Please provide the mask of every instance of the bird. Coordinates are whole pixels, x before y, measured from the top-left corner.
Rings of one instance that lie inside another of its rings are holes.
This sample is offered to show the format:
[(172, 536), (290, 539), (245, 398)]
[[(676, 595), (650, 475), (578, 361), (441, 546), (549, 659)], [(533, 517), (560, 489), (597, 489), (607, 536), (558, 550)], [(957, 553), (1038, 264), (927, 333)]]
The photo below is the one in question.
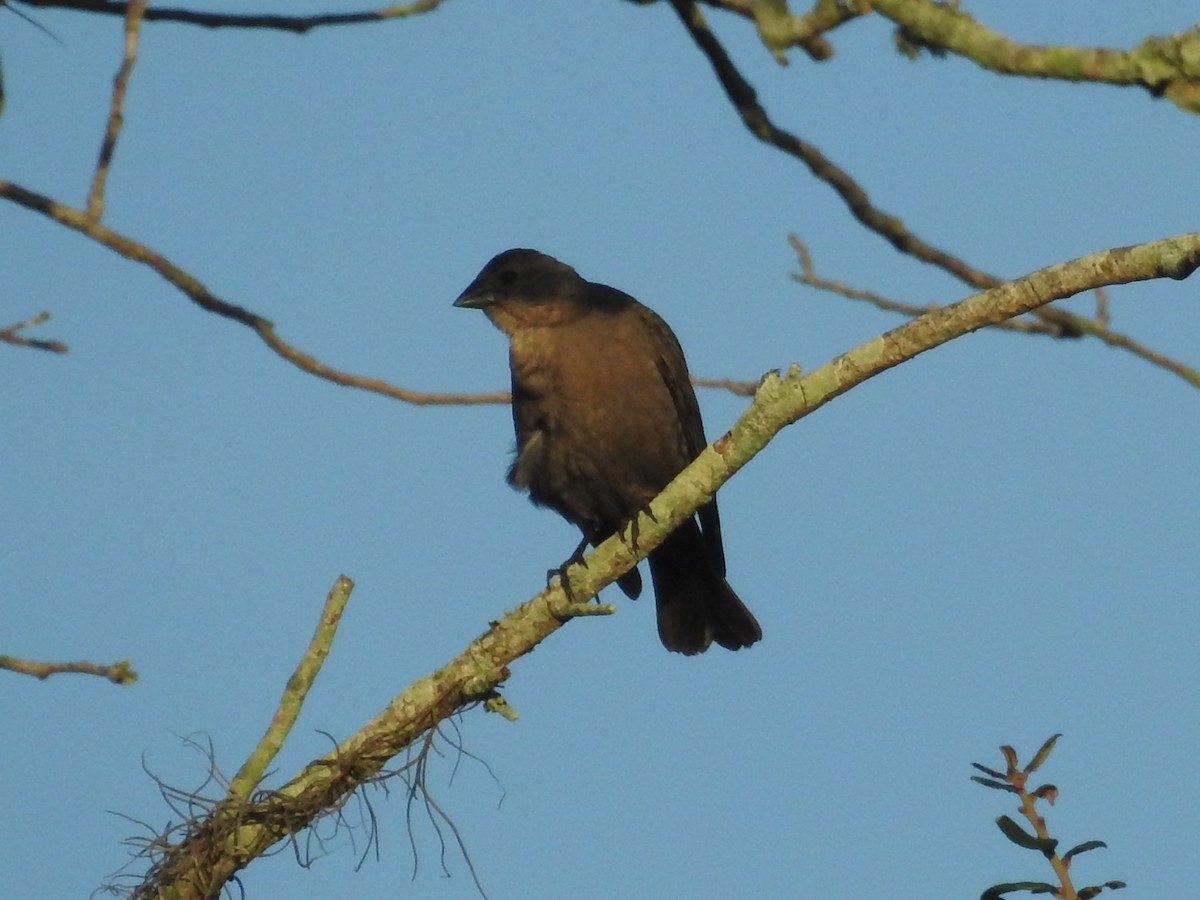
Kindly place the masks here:
[[(493, 257), (454, 302), (455, 307), (480, 309), (509, 340), (516, 451), (506, 479), (512, 487), (527, 491), (534, 505), (551, 508), (582, 530), (583, 540), (565, 566), (579, 558), (587, 544), (597, 545), (635, 518), (707, 446), (700, 412), (681, 345), (663, 318), (631, 296), (613, 287), (585, 280), (573, 267), (539, 251), (516, 247)], [(761, 640), (761, 626), (728, 583), (718, 510), (715, 498), (682, 523), (648, 556), (660, 641), (669, 650), (688, 655), (704, 652), (714, 642), (734, 651)], [(636, 567), (616, 581), (626, 596), (637, 599), (643, 585)]]

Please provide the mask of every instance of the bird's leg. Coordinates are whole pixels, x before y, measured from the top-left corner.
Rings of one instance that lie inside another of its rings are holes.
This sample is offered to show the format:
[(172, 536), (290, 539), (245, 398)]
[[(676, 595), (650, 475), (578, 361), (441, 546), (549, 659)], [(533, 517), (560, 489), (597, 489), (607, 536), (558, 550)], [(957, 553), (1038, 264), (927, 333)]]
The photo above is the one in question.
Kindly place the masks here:
[(574, 605), (578, 603), (566, 573), (571, 565), (578, 563), (586, 568), (587, 564), (584, 558), (584, 553), (590, 542), (589, 538), (585, 535), (573, 553), (558, 568), (552, 568), (547, 571), (547, 587), (556, 575), (561, 583), (568, 602)]

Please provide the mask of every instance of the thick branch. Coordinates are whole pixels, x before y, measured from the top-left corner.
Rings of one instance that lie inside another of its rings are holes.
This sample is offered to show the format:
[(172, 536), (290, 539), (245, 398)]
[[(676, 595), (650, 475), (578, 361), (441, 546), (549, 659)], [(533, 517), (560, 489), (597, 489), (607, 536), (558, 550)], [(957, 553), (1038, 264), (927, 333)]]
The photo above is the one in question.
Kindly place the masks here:
[[(1087, 317), (1069, 313), (1079, 336), (1091, 336), (1113, 347), (1120, 348), (1179, 376), (1194, 387), (1200, 387), (1200, 370), (1158, 352), (1125, 335), (1109, 329), (1107, 303), (1099, 290), (1097, 317)], [(803, 271), (792, 276), (794, 280), (847, 298), (864, 301), (880, 309), (914, 317), (939, 308), (937, 304), (916, 305), (901, 302), (836, 281), (821, 277), (816, 274), (808, 248), (794, 235), (788, 237), (797, 253)], [(1059, 329), (1037, 319), (1009, 319), (991, 326), (995, 329), (1059, 337)]]
[[(750, 407), (727, 434), (710, 446), (669, 485), (638, 520), (636, 553), (618, 533), (568, 572), (574, 596), (592, 596), (653, 549), (786, 426), (875, 375), (944, 342), (1078, 292), (1113, 284), (1164, 277), (1185, 278), (1200, 265), (1200, 232), (1095, 254), (1045, 269), (922, 316), (852, 350), (803, 377), (796, 368), (785, 375), (772, 373), (763, 380)], [(256, 802), (221, 809), (195, 827), (181, 843), (172, 846), (135, 897), (211, 898), (247, 863), (311, 823), (322, 812), (339, 809), (352, 792), (381, 773), (388, 761), (449, 715), (490, 697), (509, 675), (508, 667), (576, 613), (557, 582), (505, 616), (449, 663), (410, 686), (371, 721), (332, 752), (312, 762), (286, 786)]]
[(929, 0), (871, 0), (872, 8), (898, 25), (907, 41), (941, 50), (949, 50), (999, 74), (1142, 87), (1155, 97), (1165, 96), (1186, 112), (1200, 112), (1200, 32), (1194, 29), (1164, 38), (1149, 37), (1133, 50), (1025, 44), (1019, 43), (973, 19), (955, 4), (939, 3)]
[(708, 5), (730, 11), (754, 22), (763, 45), (781, 62), (788, 47), (798, 47), (819, 61), (834, 55), (832, 48), (822, 35), (871, 9), (896, 23), (902, 44), (916, 48), (924, 47), (940, 54), (949, 50), (994, 73), (1026, 77), (1141, 87), (1155, 97), (1165, 96), (1186, 112), (1200, 112), (1200, 32), (1192, 29), (1164, 37), (1150, 37), (1131, 50), (1063, 45), (1024, 44), (989, 28), (962, 11), (959, 4), (926, 0), (874, 0), (858, 3), (818, 0), (810, 11), (792, 14), (785, 0), (704, 0)]

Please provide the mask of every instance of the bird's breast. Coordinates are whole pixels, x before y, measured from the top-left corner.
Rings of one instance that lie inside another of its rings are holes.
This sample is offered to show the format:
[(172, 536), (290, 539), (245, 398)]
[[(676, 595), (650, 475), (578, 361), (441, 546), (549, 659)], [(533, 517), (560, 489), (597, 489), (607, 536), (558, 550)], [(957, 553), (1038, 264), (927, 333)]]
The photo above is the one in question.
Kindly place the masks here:
[(528, 490), (533, 501), (555, 508), (583, 527), (615, 527), (654, 496), (689, 460), (673, 401), (652, 357), (643, 353), (629, 353), (625, 342), (603, 340), (585, 328), (530, 329), (513, 337), (510, 360), (513, 379), (513, 410), (518, 452), (508, 475), (511, 484)]

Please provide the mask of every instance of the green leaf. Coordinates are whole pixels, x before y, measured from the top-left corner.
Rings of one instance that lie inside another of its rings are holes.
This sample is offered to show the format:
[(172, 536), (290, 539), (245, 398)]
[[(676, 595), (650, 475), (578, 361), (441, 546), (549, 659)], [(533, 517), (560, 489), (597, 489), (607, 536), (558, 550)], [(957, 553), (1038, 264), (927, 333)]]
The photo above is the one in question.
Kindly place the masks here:
[(1037, 798), (1047, 800), (1050, 805), (1054, 805), (1059, 793), (1057, 786), (1050, 784), (1046, 784), (1038, 787), (1032, 794)]
[(1062, 735), (1061, 733), (1053, 735), (1042, 745), (1024, 771), (1031, 773), (1039, 768), (1046, 760), (1054, 748), (1057, 741)]
[(1001, 816), (996, 819), (997, 825), (1005, 836), (1011, 841), (1019, 846), (1029, 849), (1037, 850), (1048, 858), (1053, 855), (1058, 843), (1056, 839), (1049, 838), (1043, 839), (1029, 833), (1008, 816)]
[(971, 776), (971, 780), (990, 788), (1016, 793), (1016, 789), (1011, 785), (1005, 782), (979, 776)]
[(1080, 854), (1094, 849), (1107, 847), (1105, 842), (1098, 840), (1090, 840), (1073, 847), (1064, 854), (1063, 860), (1068, 861), (1073, 857)]
[(1090, 886), (1080, 889), (1077, 893), (1079, 900), (1090, 900), (1098, 895), (1105, 889), (1116, 890), (1126, 887), (1126, 883), (1119, 881), (1110, 881), (1100, 885)]
[(998, 900), (1006, 893), (1017, 891), (1028, 891), (1035, 894), (1044, 893), (1052, 893), (1057, 889), (1054, 885), (1038, 882), (1014, 882), (994, 885), (981, 894), (980, 900)]
[(1004, 779), (1005, 775), (1002, 773), (978, 763), (972, 763), (971, 765), (978, 770), (995, 779)]

